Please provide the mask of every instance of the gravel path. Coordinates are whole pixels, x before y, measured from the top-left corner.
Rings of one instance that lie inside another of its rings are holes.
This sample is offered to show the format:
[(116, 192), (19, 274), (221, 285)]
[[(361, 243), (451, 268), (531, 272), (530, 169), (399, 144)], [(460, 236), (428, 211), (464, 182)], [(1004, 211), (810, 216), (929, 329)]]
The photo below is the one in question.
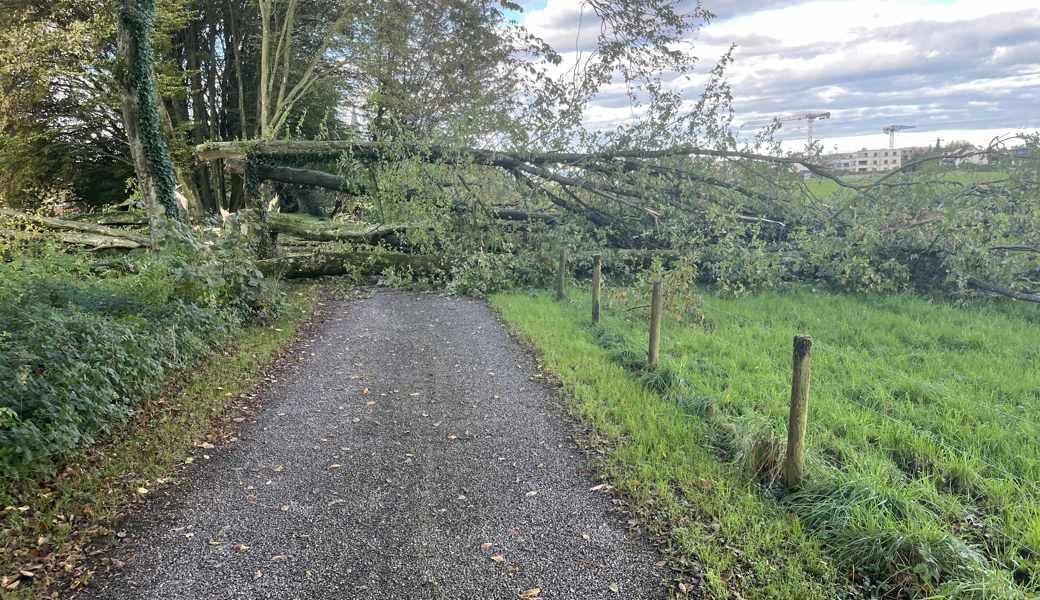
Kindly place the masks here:
[(263, 407), (235, 444), (206, 451), (210, 460), (198, 459), (182, 485), (164, 487), (126, 526), (127, 534), (110, 554), (126, 566), (97, 577), (80, 597), (182, 599), (274, 598), (283, 599), (510, 599), (536, 587), (542, 599), (664, 598), (663, 575), (649, 546), (627, 534), (621, 517), (609, 513), (611, 498), (589, 490), (595, 485), (568, 433), (563, 411), (552, 389), (530, 378), (538, 366), (504, 330), (488, 307), (476, 301), (431, 295), (379, 291), (368, 299), (331, 302), (308, 342), (295, 349), (295, 359), (261, 395)]

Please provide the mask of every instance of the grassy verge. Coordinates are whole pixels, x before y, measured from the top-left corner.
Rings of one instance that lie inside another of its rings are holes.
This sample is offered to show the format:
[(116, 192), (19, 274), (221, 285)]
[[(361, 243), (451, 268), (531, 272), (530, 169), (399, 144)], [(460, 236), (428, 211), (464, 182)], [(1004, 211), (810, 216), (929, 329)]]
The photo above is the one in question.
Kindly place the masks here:
[(27, 480), (0, 487), (3, 543), (0, 547), (0, 575), (4, 576), (3, 598), (28, 598), (54, 592), (58, 581), (74, 585), (91, 577), (84, 560), (89, 543), (113, 534), (110, 528), (122, 514), (156, 487), (175, 478), (176, 467), (192, 460), (193, 445), (204, 447), (229, 435), (248, 409), (247, 393), (262, 379), (265, 371), (313, 312), (318, 300), (318, 286), (298, 285), (288, 288), (288, 307), (275, 322), (262, 326), (250, 326), (238, 332), (222, 351), (212, 354), (175, 386), (139, 406), (136, 416), (104, 441), (79, 454), (55, 479)]
[[(577, 411), (617, 447), (607, 463), (610, 476), (637, 504), (668, 524), (668, 536), (679, 556), (704, 563), (711, 597), (831, 597), (850, 592), (848, 585), (895, 597), (998, 598), (1027, 597), (1040, 589), (1036, 550), (1040, 545), (1040, 425), (1040, 374), (1035, 343), (1040, 327), (1035, 308), (992, 303), (955, 307), (908, 296), (858, 296), (819, 294), (800, 289), (740, 299), (706, 298), (704, 327), (666, 321), (661, 366), (656, 373), (641, 373), (646, 331), (640, 313), (612, 310), (598, 327), (589, 323), (587, 295), (575, 293), (569, 302), (557, 305), (546, 295), (508, 294), (493, 298), (502, 315), (544, 353), (546, 364), (563, 380), (575, 398)], [(791, 336), (810, 332), (815, 338), (807, 484), (794, 493), (782, 489), (774, 480), (783, 451), (790, 383)]]

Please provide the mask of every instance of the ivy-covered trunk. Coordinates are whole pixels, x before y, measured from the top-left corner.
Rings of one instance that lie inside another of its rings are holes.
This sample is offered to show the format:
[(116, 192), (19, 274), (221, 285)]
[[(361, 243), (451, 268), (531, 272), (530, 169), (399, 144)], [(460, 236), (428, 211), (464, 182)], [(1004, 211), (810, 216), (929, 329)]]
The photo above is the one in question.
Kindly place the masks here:
[(176, 179), (169, 150), (161, 129), (161, 120), (153, 77), (154, 54), (152, 44), (155, 19), (155, 0), (122, 0), (118, 23), (118, 46), (123, 65), (120, 79), (123, 97), (123, 115), (140, 194), (151, 212), (160, 207), (168, 218), (179, 218), (179, 211), (175, 196)]

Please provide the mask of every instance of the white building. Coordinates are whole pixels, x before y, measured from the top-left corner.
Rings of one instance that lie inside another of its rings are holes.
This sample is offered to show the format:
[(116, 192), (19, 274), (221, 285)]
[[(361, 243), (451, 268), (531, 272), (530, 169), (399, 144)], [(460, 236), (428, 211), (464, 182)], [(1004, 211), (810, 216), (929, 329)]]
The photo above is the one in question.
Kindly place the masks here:
[(855, 152), (832, 154), (823, 157), (826, 165), (832, 170), (839, 171), (860, 173), (873, 172), (885, 172), (897, 169), (909, 160), (915, 149), (911, 148), (889, 149), (864, 149)]
[(860, 173), (889, 172), (900, 168), (911, 161), (939, 153), (957, 154), (962, 152), (971, 154), (962, 158), (943, 159), (942, 164), (946, 166), (959, 167), (988, 165), (990, 161), (988, 153), (973, 153), (979, 149), (967, 148), (945, 148), (938, 151), (931, 147), (911, 147), (892, 149), (863, 149), (855, 152), (831, 154), (822, 157), (825, 165), (832, 170), (841, 172)]

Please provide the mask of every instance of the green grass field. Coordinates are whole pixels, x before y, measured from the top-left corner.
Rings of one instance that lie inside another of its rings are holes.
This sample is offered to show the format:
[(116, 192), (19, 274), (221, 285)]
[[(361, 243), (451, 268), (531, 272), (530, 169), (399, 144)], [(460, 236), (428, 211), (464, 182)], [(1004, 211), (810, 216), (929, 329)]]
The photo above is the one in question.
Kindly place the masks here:
[[(1003, 179), (1007, 177), (1007, 172), (1001, 171), (944, 170), (936, 173), (933, 178), (960, 182), (964, 184), (973, 184)], [(805, 182), (807, 189), (818, 198), (825, 198), (841, 189), (836, 182), (818, 177), (814, 177)], [(859, 175), (842, 175), (846, 180), (860, 184), (865, 184), (882, 176), (881, 174)]]
[[(575, 399), (575, 410), (616, 448), (603, 467), (618, 486), (665, 530), (675, 557), (704, 564), (711, 597), (834, 597), (869, 588), (894, 597), (903, 590), (914, 597), (989, 598), (1033, 597), (1040, 589), (1040, 405), (1040, 314), (1035, 306), (981, 301), (956, 307), (911, 296), (837, 295), (800, 290), (736, 299), (704, 298), (704, 326), (665, 321), (661, 365), (654, 374), (641, 371), (646, 341), (645, 312), (609, 307), (600, 325), (591, 324), (588, 292), (573, 290), (567, 302), (557, 304), (546, 294), (505, 294), (492, 301), (510, 323), (543, 353), (546, 366), (559, 376)], [(804, 332), (814, 337), (807, 482), (797, 491), (784, 490), (774, 478), (783, 450), (789, 401), (792, 336)]]

